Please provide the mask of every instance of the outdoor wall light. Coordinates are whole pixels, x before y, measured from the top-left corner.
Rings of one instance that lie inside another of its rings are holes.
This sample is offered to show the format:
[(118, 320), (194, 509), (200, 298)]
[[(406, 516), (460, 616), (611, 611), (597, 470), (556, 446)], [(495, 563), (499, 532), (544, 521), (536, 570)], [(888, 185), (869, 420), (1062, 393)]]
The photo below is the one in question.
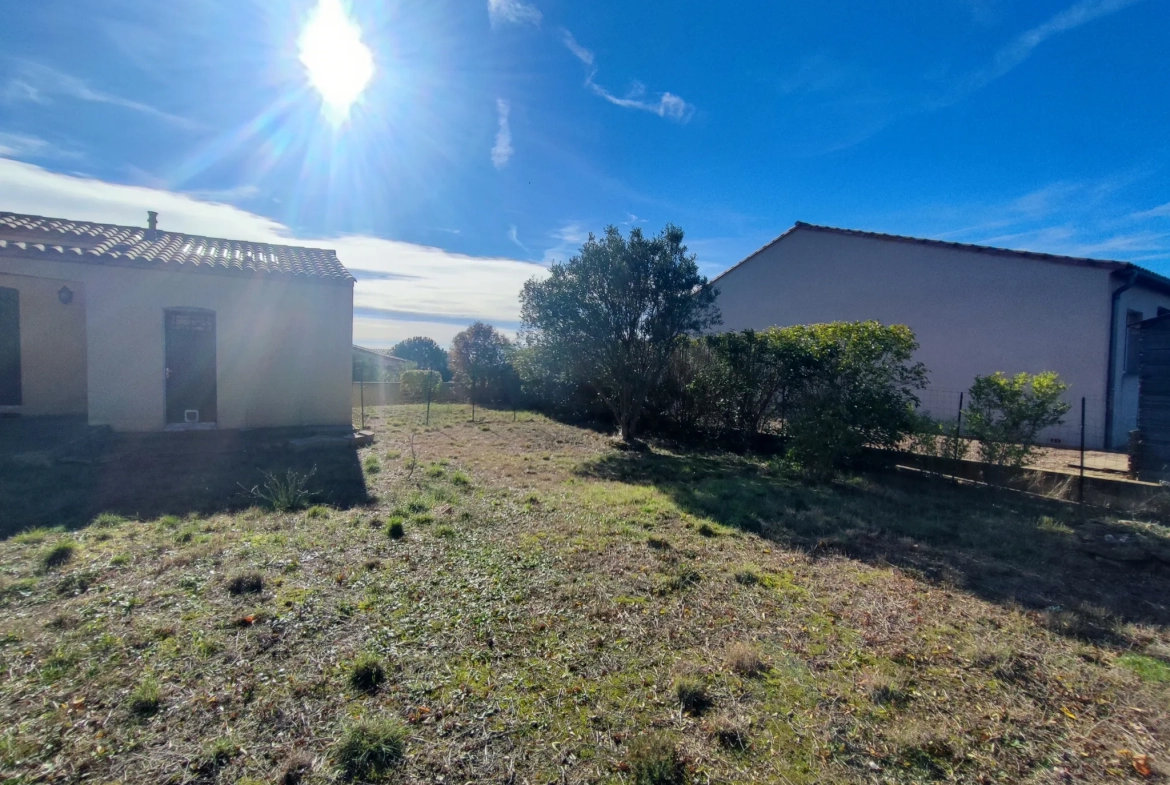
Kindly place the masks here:
[(67, 287), (62, 287), (57, 293), (58, 298), (61, 303), (65, 305), (68, 305), (72, 303), (74, 296), (73, 291)]

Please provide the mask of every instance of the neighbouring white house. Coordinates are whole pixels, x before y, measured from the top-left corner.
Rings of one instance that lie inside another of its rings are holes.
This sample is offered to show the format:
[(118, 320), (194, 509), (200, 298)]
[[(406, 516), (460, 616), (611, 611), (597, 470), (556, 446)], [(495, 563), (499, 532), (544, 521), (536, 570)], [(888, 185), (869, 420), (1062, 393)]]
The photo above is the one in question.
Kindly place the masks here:
[(1067, 398), (1073, 406), (1062, 438), (1052, 437), (1070, 447), (1079, 429), (1081, 398), (1086, 398), (1086, 444), (1091, 449), (1120, 449), (1127, 445), (1128, 433), (1137, 427), (1138, 379), (1137, 323), (1170, 312), (1170, 279), (1130, 263), (1063, 256), (799, 224), (713, 280), (723, 318), (722, 331), (847, 320), (877, 320), (885, 324), (908, 324), (921, 344), (916, 357), (928, 368), (930, 386), (921, 397), (925, 408), (937, 417), (954, 419), (959, 392), (969, 389), (976, 376), (1001, 371), (1006, 373), (1056, 371), (1070, 386)]
[(362, 381), (385, 382), (398, 382), (403, 371), (411, 369), (414, 364), (404, 359), (394, 356), (391, 352), (353, 345), (353, 381), (358, 382)]
[(0, 413), (26, 416), (85, 415), (90, 423), (128, 431), (351, 425), (353, 278), (331, 250), (228, 240), (158, 230), (156, 213), (150, 213), (148, 228), (113, 225), (0, 212)]

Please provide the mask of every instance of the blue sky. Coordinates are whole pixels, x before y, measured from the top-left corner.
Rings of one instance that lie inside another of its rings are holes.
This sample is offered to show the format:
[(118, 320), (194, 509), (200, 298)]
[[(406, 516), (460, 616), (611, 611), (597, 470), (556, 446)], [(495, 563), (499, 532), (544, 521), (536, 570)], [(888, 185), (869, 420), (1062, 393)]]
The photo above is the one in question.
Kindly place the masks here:
[(444, 341), (474, 317), (514, 328), (519, 286), (609, 223), (655, 231), (668, 221), (682, 225), (705, 273), (715, 275), (800, 220), (844, 227), (1133, 261), (1170, 274), (1170, 4), (1160, 0), (935, 0), (931, 2), (568, 2), (564, 0), (354, 0), (345, 6), (374, 57), (375, 75), (342, 124), (325, 115), (299, 58), (298, 40), (318, 0), (174, 0), (7, 0), (0, 36), (0, 209), (142, 224), (147, 208), (161, 211), (163, 228), (252, 239), (330, 245), (358, 275), (356, 338), (378, 346), (421, 331)]

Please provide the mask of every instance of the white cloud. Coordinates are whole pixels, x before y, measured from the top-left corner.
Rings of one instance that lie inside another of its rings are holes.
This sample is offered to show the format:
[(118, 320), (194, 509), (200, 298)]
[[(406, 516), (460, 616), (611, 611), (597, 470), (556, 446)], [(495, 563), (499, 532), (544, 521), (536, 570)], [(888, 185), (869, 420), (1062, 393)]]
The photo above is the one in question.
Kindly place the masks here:
[(116, 106), (142, 114), (176, 127), (191, 130), (201, 128), (198, 124), (186, 118), (171, 114), (140, 102), (128, 99), (93, 88), (83, 80), (44, 65), (22, 60), (18, 68), (18, 75), (11, 77), (0, 92), (0, 97), (7, 103), (28, 102), (42, 104), (52, 103), (53, 97), (61, 97), (88, 102)]
[(1140, 220), (1144, 220), (1152, 218), (1170, 218), (1170, 202), (1148, 210), (1134, 213), (1130, 217), (1131, 219)]
[(489, 17), (493, 26), (503, 23), (540, 25), (542, 18), (541, 12), (534, 6), (519, 0), (488, 0)]
[(527, 251), (527, 247), (521, 242), (518, 236), (518, 230), (515, 225), (511, 225), (508, 232), (508, 239), (523, 250)]
[(360, 343), (396, 333), (402, 323), (424, 323), (443, 326), (431, 335), (440, 340), (449, 327), (470, 324), (475, 318), (507, 326), (516, 323), (519, 312), (518, 293), (527, 279), (548, 274), (542, 265), (505, 258), (474, 257), (425, 246), (367, 236), (343, 236), (325, 239), (298, 239), (291, 229), (273, 220), (229, 205), (205, 202), (188, 195), (148, 187), (123, 185), (55, 173), (26, 163), (0, 158), (0, 210), (113, 223), (144, 226), (147, 209), (159, 211), (161, 229), (254, 241), (332, 248), (359, 280), (355, 289), (355, 308), (366, 314), (355, 320), (355, 340)]
[(502, 169), (508, 164), (514, 152), (509, 121), (510, 111), (510, 106), (508, 102), (502, 99), (497, 99), (498, 121), (498, 129), (494, 146), (491, 152), (492, 162), (497, 169)]
[(1123, 9), (1142, 0), (1081, 0), (1053, 16), (1039, 25), (1025, 32), (997, 53), (991, 65), (974, 76), (967, 87), (977, 89), (1006, 74), (1028, 59), (1035, 49), (1052, 37)]
[(562, 29), (562, 41), (572, 54), (588, 67), (585, 84), (594, 94), (617, 106), (644, 111), (682, 123), (688, 122), (694, 116), (695, 108), (679, 96), (669, 92), (658, 94), (656, 99), (648, 99), (644, 85), (636, 81), (625, 96), (618, 96), (596, 83), (597, 68), (594, 53), (581, 45), (568, 29)]
[(557, 240), (557, 244), (547, 249), (544, 255), (543, 264), (549, 264), (556, 262), (565, 262), (579, 251), (581, 246), (588, 238), (588, 233), (579, 223), (570, 222), (565, 224), (559, 229), (552, 233), (552, 237)]
[(0, 132), (0, 156), (9, 157), (20, 157), (36, 155), (44, 152), (49, 145), (46, 141), (39, 138), (21, 134)]
[(566, 29), (562, 29), (562, 39), (566, 47), (580, 60), (588, 66), (593, 66), (595, 61), (594, 54), (589, 50), (578, 43), (572, 33)]

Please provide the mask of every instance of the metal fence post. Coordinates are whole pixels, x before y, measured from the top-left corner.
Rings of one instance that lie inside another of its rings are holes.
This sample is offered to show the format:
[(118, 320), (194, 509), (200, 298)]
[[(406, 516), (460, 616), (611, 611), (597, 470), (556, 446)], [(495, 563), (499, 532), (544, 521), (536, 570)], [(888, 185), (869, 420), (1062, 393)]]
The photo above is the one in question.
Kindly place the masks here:
[(425, 425), (429, 428), (429, 421), (433, 383), (433, 378), (429, 376), (430, 371), (429, 368), (426, 374), (427, 398), (427, 403)]
[(361, 428), (364, 429), (365, 425), (364, 396), (364, 379), (359, 381), (360, 389), (361, 411)]
[(1084, 503), (1085, 489), (1085, 451), (1086, 429), (1086, 398), (1082, 396), (1081, 407), (1080, 446), (1080, 466), (1079, 489), (1079, 500), (1082, 505)]

